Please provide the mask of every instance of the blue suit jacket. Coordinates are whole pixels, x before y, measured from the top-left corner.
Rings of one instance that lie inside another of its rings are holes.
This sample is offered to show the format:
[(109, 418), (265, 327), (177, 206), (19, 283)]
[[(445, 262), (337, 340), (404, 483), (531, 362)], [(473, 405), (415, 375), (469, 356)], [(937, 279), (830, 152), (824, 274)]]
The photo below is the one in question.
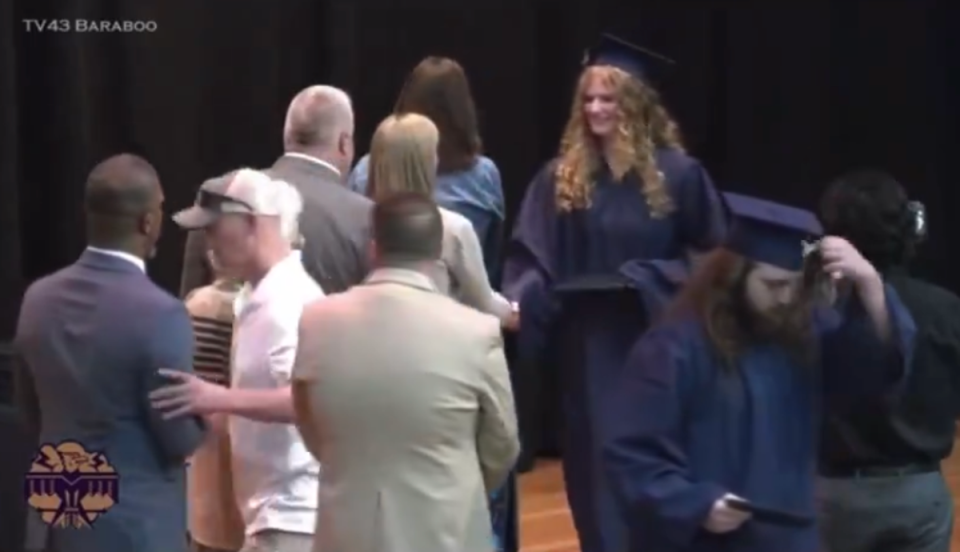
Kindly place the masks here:
[(22, 415), (43, 444), (75, 439), (88, 449), (103, 451), (119, 475), (119, 502), (88, 529), (50, 529), (31, 511), (27, 529), (27, 550), (48, 550), (59, 552), (186, 552), (185, 461), (203, 439), (205, 428), (201, 419), (188, 417), (165, 422), (149, 404), (148, 392), (164, 383), (156, 373), (160, 367), (192, 371), (193, 337), (189, 316), (181, 302), (155, 285), (136, 265), (122, 258), (88, 250), (74, 264), (32, 284), (24, 296), (14, 345), (19, 359), (17, 390)]

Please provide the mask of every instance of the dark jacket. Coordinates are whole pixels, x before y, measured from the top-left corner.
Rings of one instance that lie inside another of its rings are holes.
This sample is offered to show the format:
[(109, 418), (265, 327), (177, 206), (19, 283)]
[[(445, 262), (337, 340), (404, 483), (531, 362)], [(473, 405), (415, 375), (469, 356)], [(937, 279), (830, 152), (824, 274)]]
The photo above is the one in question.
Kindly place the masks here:
[(185, 461), (204, 439), (205, 427), (200, 418), (186, 417), (165, 421), (150, 404), (147, 393), (165, 383), (157, 374), (159, 367), (192, 372), (194, 344), (191, 322), (183, 303), (156, 286), (141, 269), (128, 260), (88, 249), (77, 262), (32, 284), (25, 294), (14, 344), (19, 360), (15, 386), (22, 416), (39, 438), (38, 447), (74, 440), (90, 452), (101, 451), (118, 476), (119, 501), (95, 522), (95, 530), (52, 530), (31, 511), (27, 530), (28, 550), (39, 550), (47, 540), (50, 550), (76, 552), (186, 552)]

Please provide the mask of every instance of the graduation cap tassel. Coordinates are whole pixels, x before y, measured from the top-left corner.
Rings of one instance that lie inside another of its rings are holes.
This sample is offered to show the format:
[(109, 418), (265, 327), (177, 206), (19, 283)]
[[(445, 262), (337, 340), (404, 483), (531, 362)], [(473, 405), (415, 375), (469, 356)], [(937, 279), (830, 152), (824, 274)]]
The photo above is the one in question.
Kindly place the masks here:
[(923, 203), (918, 201), (910, 201), (908, 204), (908, 210), (910, 211), (913, 221), (913, 229), (915, 237), (919, 240), (925, 239), (927, 235), (926, 209)]

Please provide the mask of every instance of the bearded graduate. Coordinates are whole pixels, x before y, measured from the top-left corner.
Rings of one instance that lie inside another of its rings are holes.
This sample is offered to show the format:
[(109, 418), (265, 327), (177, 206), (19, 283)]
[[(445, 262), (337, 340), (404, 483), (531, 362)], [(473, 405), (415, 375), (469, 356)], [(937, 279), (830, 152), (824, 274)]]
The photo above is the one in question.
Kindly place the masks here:
[[(606, 35), (587, 55), (558, 157), (546, 164), (528, 187), (507, 252), (504, 270), (504, 294), (520, 304), (521, 322), (517, 348), (521, 363), (539, 365), (543, 362), (549, 333), (557, 320), (560, 288), (575, 293), (580, 286), (588, 295), (579, 304), (603, 301), (595, 285), (581, 286), (577, 282), (587, 279), (619, 278), (618, 269), (628, 260), (683, 259), (688, 253), (707, 250), (717, 244), (724, 227), (724, 215), (711, 180), (701, 163), (685, 152), (676, 123), (668, 114), (650, 80), (653, 72), (667, 68), (673, 61)], [(584, 361), (572, 367), (554, 367), (561, 375), (562, 412), (561, 437), (567, 494), (583, 552), (622, 552), (625, 529), (598, 466), (599, 452), (594, 416), (609, 379), (618, 370), (635, 335), (602, 306), (585, 312), (565, 312), (565, 317), (579, 319)], [(623, 344), (609, 335), (628, 329), (631, 337)], [(560, 341), (554, 337), (550, 349)]]
[(641, 337), (630, 354), (605, 411), (604, 465), (627, 512), (633, 552), (817, 552), (820, 548), (814, 514), (814, 486), (822, 407), (829, 400), (855, 400), (896, 391), (910, 362), (915, 324), (892, 288), (884, 284), (876, 269), (846, 240), (828, 235), (814, 245), (804, 242), (820, 233), (819, 221), (809, 212), (748, 197), (726, 194), (734, 218), (727, 242), (704, 260), (663, 321)]

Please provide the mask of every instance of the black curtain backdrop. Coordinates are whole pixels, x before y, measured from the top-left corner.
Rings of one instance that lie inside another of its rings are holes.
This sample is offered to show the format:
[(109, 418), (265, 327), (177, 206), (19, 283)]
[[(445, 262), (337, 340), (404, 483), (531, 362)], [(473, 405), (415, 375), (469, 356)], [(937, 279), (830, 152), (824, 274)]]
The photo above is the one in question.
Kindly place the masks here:
[[(73, 0), (39, 2), (12, 0), (0, 6), (0, 218), (0, 338), (11, 334), (23, 285), (74, 260), (83, 245), (81, 198), (85, 175), (100, 159), (123, 150), (144, 154), (161, 172), (170, 211), (188, 204), (202, 179), (238, 166), (266, 166), (281, 152), (280, 135), (285, 108), (294, 93), (312, 83), (332, 83), (353, 94), (358, 120), (358, 153), (364, 152), (375, 124), (388, 113), (406, 73), (423, 55), (440, 54), (460, 59), (471, 76), (480, 109), (487, 150), (502, 169), (510, 211), (514, 212), (533, 173), (556, 149), (583, 49), (604, 29), (670, 54), (680, 65), (660, 86), (668, 104), (682, 124), (693, 152), (705, 162), (721, 187), (812, 207), (826, 179), (844, 169), (871, 164), (889, 169), (928, 205), (933, 234), (922, 263), (924, 273), (955, 289), (959, 270), (947, 258), (948, 244), (960, 237), (960, 224), (950, 221), (950, 206), (958, 203), (950, 162), (958, 141), (958, 9), (949, 3), (928, 1), (825, 4), (722, 7), (722, 3), (669, 2), (665, 0), (573, 2), (491, 0), (480, 5), (380, 0), (286, 0), (282, 2)], [(93, 33), (27, 30), (26, 19), (134, 20), (155, 23), (155, 32)], [(170, 224), (150, 272), (165, 288), (177, 288), (184, 235)]]
[[(387, 0), (287, 0), (272, 2), (156, 0), (5, 0), (0, 9), (0, 342), (12, 334), (24, 285), (74, 260), (84, 245), (81, 203), (84, 178), (97, 161), (124, 150), (143, 154), (158, 168), (165, 186), (169, 211), (188, 205), (202, 179), (239, 166), (267, 166), (281, 151), (281, 130), (286, 104), (301, 87), (324, 82), (345, 88), (353, 95), (358, 121), (358, 153), (364, 152), (376, 123), (389, 112), (406, 72), (425, 54), (457, 57), (469, 71), (480, 109), (487, 151), (502, 169), (510, 213), (515, 212), (526, 185), (538, 166), (555, 152), (584, 47), (605, 29), (674, 57), (680, 65), (659, 87), (685, 130), (691, 150), (704, 161), (721, 187), (812, 207), (827, 179), (845, 169), (872, 164), (890, 170), (928, 207), (932, 236), (923, 253), (920, 272), (960, 292), (960, 272), (949, 245), (960, 242), (960, 221), (953, 214), (960, 198), (954, 182), (953, 160), (960, 138), (960, 10), (952, 2), (931, 0), (825, 3), (672, 2), (665, 0), (426, 2)], [(135, 20), (155, 24), (155, 32), (111, 33), (28, 31), (26, 20)], [(170, 224), (149, 271), (170, 291), (177, 288), (184, 235)]]

